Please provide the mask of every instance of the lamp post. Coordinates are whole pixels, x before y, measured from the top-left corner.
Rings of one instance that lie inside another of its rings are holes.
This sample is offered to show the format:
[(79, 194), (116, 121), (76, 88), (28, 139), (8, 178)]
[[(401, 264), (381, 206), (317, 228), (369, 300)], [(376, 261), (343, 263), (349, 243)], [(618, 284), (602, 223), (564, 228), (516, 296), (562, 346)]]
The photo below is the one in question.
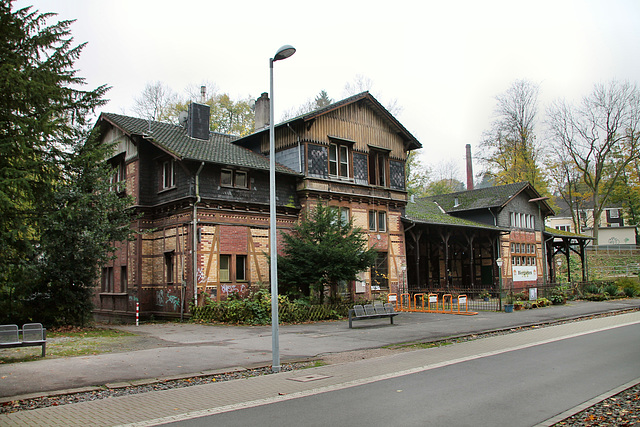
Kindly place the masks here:
[(270, 166), (270, 265), (271, 308), (272, 314), (271, 318), (272, 324), (272, 369), (275, 373), (280, 371), (279, 336), (278, 303), (277, 260), (276, 200), (275, 161), (275, 136), (274, 125), (273, 62), (287, 58), (295, 53), (296, 49), (289, 45), (284, 45), (278, 49), (274, 57), (269, 59), (270, 73), (270, 98), (269, 138), (270, 144), (269, 148)]
[(499, 311), (502, 311), (502, 270), (503, 262), (502, 258), (496, 258), (496, 263), (498, 267), (499, 277)]

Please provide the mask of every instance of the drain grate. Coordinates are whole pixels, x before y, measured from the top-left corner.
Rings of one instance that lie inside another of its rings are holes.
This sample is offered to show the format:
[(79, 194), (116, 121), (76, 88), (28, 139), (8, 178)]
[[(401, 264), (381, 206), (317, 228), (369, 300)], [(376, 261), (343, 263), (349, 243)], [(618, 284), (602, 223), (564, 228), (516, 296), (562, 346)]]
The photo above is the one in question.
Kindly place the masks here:
[(324, 375), (319, 375), (315, 374), (317, 375), (308, 375), (300, 377), (288, 378), (290, 380), (300, 382), (307, 382), (330, 378), (330, 376)]

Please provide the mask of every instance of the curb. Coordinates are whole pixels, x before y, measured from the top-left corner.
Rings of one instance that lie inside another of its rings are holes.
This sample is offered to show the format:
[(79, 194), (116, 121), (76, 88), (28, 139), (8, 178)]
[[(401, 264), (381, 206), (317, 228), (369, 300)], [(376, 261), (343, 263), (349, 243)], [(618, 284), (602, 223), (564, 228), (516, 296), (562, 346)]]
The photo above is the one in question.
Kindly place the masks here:
[[(249, 371), (255, 369), (265, 369), (271, 366), (258, 363), (253, 365), (245, 366), (239, 366), (202, 371), (194, 373), (125, 381), (109, 383), (99, 386), (88, 386), (76, 388), (31, 393), (0, 398), (0, 406), (15, 401), (32, 400), (113, 389), (151, 385), (171, 381), (178, 381), (187, 379)], [(502, 333), (525, 328), (532, 328), (538, 326), (552, 326), (559, 323), (584, 320), (595, 317), (604, 317), (640, 311), (638, 307), (616, 309), (595, 313), (555, 319), (544, 321), (525, 323), (508, 327), (481, 331), (476, 333), (467, 333), (429, 340), (419, 340), (385, 346), (381, 348), (400, 348), (416, 344), (438, 343), (471, 337), (481, 338), (486, 335), (497, 333)], [(297, 359), (290, 360), (285, 363), (303, 363), (322, 359), (322, 353), (313, 358)]]

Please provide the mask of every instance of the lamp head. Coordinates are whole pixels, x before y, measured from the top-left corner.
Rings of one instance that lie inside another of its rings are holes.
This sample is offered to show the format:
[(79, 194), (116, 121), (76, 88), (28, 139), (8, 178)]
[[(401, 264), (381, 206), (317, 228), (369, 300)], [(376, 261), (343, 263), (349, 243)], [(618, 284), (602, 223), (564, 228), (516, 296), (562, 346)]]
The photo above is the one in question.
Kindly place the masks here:
[(503, 262), (502, 258), (498, 258), (497, 260), (496, 258), (496, 263), (499, 268), (501, 268), (503, 264)]
[(296, 51), (296, 50), (293, 46), (289, 45), (284, 45), (278, 49), (273, 59), (274, 62), (280, 60), (285, 59), (293, 55)]

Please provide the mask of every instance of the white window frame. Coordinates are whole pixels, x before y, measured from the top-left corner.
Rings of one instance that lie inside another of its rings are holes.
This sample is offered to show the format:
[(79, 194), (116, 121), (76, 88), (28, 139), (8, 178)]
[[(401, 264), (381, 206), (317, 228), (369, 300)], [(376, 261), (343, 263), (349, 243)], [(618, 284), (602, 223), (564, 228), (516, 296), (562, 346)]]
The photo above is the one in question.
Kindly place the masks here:
[(378, 231), (383, 233), (387, 231), (387, 212), (385, 211), (378, 211), (377, 214), (377, 221)]
[[(350, 154), (349, 155), (350, 147), (344, 144), (330, 143), (329, 148), (329, 176), (347, 179), (350, 179), (350, 164), (349, 160)], [(332, 165), (335, 170), (332, 172)]]
[(374, 210), (369, 210), (368, 213), (368, 225), (369, 231), (373, 232), (377, 231), (377, 212)]
[(167, 189), (175, 187), (175, 161), (173, 159), (162, 162), (162, 189)]

